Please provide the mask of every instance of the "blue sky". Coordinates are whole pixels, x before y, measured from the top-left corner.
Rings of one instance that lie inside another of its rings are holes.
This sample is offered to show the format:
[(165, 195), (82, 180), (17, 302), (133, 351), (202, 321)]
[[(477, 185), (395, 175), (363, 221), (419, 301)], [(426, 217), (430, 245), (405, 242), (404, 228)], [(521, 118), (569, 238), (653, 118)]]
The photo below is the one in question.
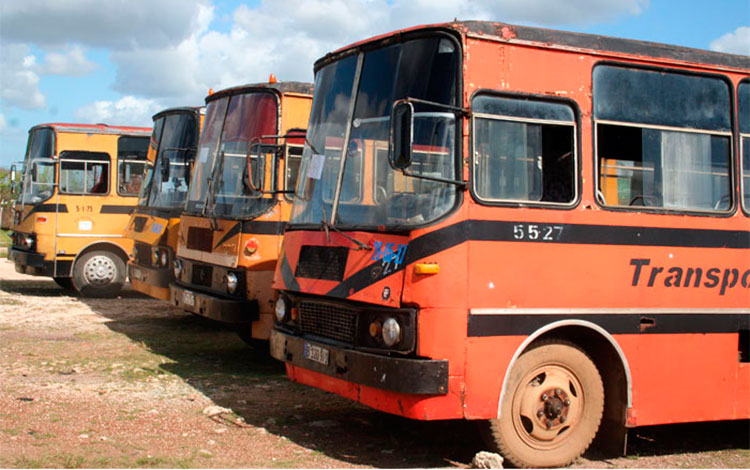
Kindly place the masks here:
[(265, 81), (271, 71), (281, 80), (312, 80), (312, 62), (327, 52), (363, 38), (412, 25), (462, 19), (485, 19), (659, 42), (750, 55), (750, 0), (679, 1), (655, 0), (275, 0), (260, 1), (212, 0), (0, 0), (0, 167), (23, 158), (28, 128), (43, 122), (79, 122), (150, 126), (152, 115), (165, 107), (201, 105), (209, 88), (218, 89), (250, 82)]

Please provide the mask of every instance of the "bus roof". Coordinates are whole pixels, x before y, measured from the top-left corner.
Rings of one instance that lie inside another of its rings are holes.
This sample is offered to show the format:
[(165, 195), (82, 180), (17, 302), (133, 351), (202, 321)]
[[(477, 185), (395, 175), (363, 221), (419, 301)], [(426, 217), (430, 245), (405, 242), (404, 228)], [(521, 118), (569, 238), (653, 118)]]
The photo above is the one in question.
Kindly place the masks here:
[(270, 82), (249, 84), (223, 89), (216, 92), (206, 97), (206, 103), (228, 95), (244, 93), (253, 91), (274, 90), (282, 94), (291, 93), (307, 94), (312, 95), (313, 91), (313, 83), (290, 81), (268, 83)]
[(187, 114), (193, 113), (198, 114), (205, 114), (205, 106), (187, 106), (185, 107), (180, 107), (168, 108), (160, 111), (153, 115), (152, 119), (155, 120), (165, 115), (182, 113)]
[(509, 43), (527, 43), (577, 49), (582, 52), (589, 51), (630, 55), (648, 58), (664, 59), (703, 65), (720, 66), (746, 70), (750, 69), (750, 56), (723, 53), (659, 43), (583, 33), (571, 32), (485, 21), (456, 21), (449, 23), (417, 26), (389, 33), (358, 42), (332, 52), (316, 61), (314, 67), (316, 71), (324, 65), (340, 55), (367, 44), (390, 37), (398, 37), (404, 33), (425, 30), (451, 30), (461, 33)]
[(42, 128), (51, 128), (59, 132), (95, 134), (123, 135), (136, 136), (151, 136), (152, 128), (125, 126), (112, 126), (105, 124), (90, 124), (68, 123), (44, 123), (32, 127), (29, 132)]

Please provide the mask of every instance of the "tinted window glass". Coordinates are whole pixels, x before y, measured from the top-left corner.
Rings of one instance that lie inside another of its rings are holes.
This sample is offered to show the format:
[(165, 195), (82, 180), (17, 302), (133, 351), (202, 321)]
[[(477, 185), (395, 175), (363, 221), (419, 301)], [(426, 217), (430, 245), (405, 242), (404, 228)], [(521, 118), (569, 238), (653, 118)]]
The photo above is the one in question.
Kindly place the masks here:
[(730, 91), (727, 83), (719, 78), (610, 66), (597, 66), (594, 70), (594, 111), (595, 119), (698, 129), (722, 131), (731, 131), (730, 100)]
[(118, 158), (135, 159), (145, 159), (147, 155), (147, 151), (149, 146), (150, 141), (150, 137), (141, 137), (123, 136), (118, 139)]

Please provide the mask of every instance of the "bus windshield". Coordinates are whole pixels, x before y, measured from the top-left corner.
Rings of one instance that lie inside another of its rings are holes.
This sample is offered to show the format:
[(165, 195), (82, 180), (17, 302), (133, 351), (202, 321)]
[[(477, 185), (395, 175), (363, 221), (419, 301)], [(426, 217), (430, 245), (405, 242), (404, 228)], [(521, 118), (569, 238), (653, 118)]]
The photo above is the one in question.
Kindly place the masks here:
[(228, 95), (207, 103), (205, 123), (198, 148), (186, 209), (188, 213), (201, 214), (209, 213), (217, 217), (240, 219), (256, 217), (271, 208), (274, 200), (271, 194), (262, 195), (245, 184), (247, 160), (252, 145), (258, 143), (260, 137), (277, 134), (277, 117), (278, 101), (272, 92), (255, 91), (250, 93)]
[(139, 206), (172, 209), (183, 205), (187, 195), (190, 178), (190, 165), (194, 156), (197, 137), (197, 129), (196, 116), (193, 112), (170, 113), (154, 121), (154, 129), (149, 150), (158, 152), (152, 164), (146, 171), (146, 183), (141, 191)]
[(52, 159), (55, 147), (54, 138), (54, 130), (49, 128), (41, 128), (31, 132), (29, 139), (27, 151), (24, 161), (23, 176), (23, 190), (20, 196), (22, 204), (38, 204), (50, 198), (54, 192), (55, 176), (55, 163)]
[(454, 206), (456, 199), (456, 185), (408, 176), (391, 168), (388, 159), (388, 146), (391, 111), (394, 101), (411, 98), (433, 103), (414, 102), (414, 157), (409, 173), (452, 180), (456, 179), (455, 139), (457, 120), (450, 106), (455, 106), (459, 53), (457, 44), (445, 35), (416, 39), (346, 57), (323, 67), (316, 73), (315, 94), (308, 134), (309, 143), (304, 152), (290, 224), (320, 224), (323, 220), (330, 224), (370, 228), (386, 226), (392, 228), (425, 224), (442, 216)]

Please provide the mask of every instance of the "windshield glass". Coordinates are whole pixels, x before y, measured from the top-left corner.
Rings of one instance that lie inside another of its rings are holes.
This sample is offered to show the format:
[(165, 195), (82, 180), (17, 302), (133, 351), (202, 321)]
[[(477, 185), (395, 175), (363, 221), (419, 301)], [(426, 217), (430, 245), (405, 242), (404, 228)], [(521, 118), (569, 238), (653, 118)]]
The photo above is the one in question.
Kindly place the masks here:
[[(391, 111), (394, 101), (411, 98), (455, 107), (459, 50), (454, 41), (443, 36), (416, 39), (347, 57), (324, 67), (316, 74), (315, 95), (308, 135), (310, 145), (305, 148), (291, 221), (295, 224), (319, 224), (324, 220), (339, 225), (374, 227), (394, 227), (424, 224), (440, 217), (450, 210), (456, 199), (456, 185), (408, 176), (391, 168), (388, 162), (388, 146)], [(456, 180), (455, 138), (456, 122), (454, 112), (443, 106), (414, 102), (414, 160), (408, 171), (414, 174)]]
[(195, 155), (195, 149), (197, 142), (197, 131), (196, 115), (190, 112), (168, 114), (161, 117), (154, 122), (154, 128), (149, 149), (149, 154), (156, 153), (156, 157), (150, 160), (154, 164), (146, 170), (146, 182), (141, 191), (139, 205), (143, 206), (170, 209), (179, 207), (184, 204), (187, 195), (190, 178), (190, 166)]
[[(269, 209), (273, 204), (273, 196), (269, 194), (263, 195), (249, 188), (245, 181), (247, 173), (247, 158), (251, 145), (259, 142), (259, 137), (277, 134), (277, 113), (278, 107), (276, 96), (269, 92), (255, 92), (231, 95), (210, 102), (207, 106), (204, 128), (201, 136), (194, 168), (193, 183), (190, 187), (187, 206), (187, 212), (199, 214), (210, 213), (215, 216), (235, 219), (255, 217)], [(273, 138), (264, 142), (274, 142)]]
[(30, 134), (27, 151), (24, 162), (23, 190), (21, 196), (22, 204), (38, 204), (50, 198), (54, 192), (55, 174), (55, 164), (51, 158), (54, 152), (54, 130), (49, 128), (36, 129)]

